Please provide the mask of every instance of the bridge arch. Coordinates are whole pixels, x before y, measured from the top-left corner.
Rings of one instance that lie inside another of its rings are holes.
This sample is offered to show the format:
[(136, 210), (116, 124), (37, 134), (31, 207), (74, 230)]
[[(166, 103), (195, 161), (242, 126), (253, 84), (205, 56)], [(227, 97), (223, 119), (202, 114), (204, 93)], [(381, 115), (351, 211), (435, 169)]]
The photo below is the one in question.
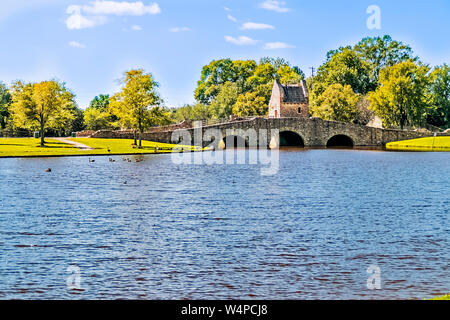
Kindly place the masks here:
[(287, 130), (285, 130), (280, 132), (280, 147), (295, 147), (304, 148), (305, 146), (305, 142), (303, 138), (299, 133), (293, 131)]
[(335, 135), (328, 139), (326, 146), (327, 148), (346, 149), (350, 149), (354, 148), (355, 142), (354, 144), (354, 140), (347, 135), (343, 134), (337, 134), (339, 135)]
[(238, 135), (227, 135), (229, 136), (225, 136), (222, 140), (224, 144), (224, 149), (228, 149), (232, 148), (236, 149), (237, 148), (249, 148), (249, 144), (247, 140), (243, 137)]

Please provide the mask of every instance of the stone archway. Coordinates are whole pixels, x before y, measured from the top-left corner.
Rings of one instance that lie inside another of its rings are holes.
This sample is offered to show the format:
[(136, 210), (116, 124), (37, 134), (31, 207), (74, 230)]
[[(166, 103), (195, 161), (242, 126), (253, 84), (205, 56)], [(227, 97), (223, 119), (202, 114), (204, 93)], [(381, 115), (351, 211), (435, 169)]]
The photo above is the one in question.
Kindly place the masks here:
[(304, 148), (305, 144), (303, 139), (298, 133), (291, 131), (283, 131), (281, 132), (280, 133), (280, 147), (293, 147)]
[(327, 142), (327, 148), (342, 149), (353, 149), (354, 147), (354, 142), (349, 136), (341, 134), (340, 135), (336, 135), (330, 138)]
[(224, 149), (230, 149), (247, 148), (249, 147), (246, 139), (240, 136), (234, 135), (230, 135), (223, 138), (224, 145)]

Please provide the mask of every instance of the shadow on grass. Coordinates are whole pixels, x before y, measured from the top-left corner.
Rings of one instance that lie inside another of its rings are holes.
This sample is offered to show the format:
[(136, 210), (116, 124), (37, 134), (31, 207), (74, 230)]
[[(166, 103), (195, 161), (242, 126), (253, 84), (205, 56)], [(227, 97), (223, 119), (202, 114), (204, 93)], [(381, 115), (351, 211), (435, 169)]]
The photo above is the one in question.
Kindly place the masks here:
[(33, 147), (44, 149), (78, 149), (66, 144), (65, 146), (56, 146), (47, 144), (44, 146), (37, 145)]

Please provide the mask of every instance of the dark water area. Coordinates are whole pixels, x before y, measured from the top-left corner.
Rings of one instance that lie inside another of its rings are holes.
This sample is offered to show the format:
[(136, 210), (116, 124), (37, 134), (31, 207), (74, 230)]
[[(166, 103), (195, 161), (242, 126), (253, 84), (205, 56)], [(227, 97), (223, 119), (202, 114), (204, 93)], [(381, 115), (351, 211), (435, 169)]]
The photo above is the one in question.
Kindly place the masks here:
[[(109, 162), (108, 157), (95, 157), (96, 163), (90, 163), (86, 157), (23, 159), (0, 159), (0, 299), (421, 299), (450, 292), (450, 224), (450, 153), (406, 153), (338, 150), (280, 151), (278, 174), (262, 176), (260, 165), (238, 165), (174, 164), (170, 155), (145, 156), (142, 162), (129, 162), (113, 156), (116, 162)], [(381, 290), (368, 290), (369, 266), (380, 268)], [(75, 270), (79, 278), (79, 288), (68, 287)], [(229, 150), (224, 153), (247, 153), (247, 150)]]

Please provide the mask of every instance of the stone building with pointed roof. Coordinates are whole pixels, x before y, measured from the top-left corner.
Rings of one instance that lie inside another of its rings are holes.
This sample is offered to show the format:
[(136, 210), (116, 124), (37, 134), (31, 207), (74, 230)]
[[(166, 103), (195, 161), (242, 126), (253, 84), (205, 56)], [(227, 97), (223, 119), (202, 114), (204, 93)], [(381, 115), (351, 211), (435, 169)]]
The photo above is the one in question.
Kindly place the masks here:
[(271, 98), (269, 104), (269, 118), (298, 117), (309, 117), (309, 93), (307, 88), (306, 81), (302, 80), (302, 82), (298, 84), (288, 85), (283, 85), (276, 79), (273, 86)]

